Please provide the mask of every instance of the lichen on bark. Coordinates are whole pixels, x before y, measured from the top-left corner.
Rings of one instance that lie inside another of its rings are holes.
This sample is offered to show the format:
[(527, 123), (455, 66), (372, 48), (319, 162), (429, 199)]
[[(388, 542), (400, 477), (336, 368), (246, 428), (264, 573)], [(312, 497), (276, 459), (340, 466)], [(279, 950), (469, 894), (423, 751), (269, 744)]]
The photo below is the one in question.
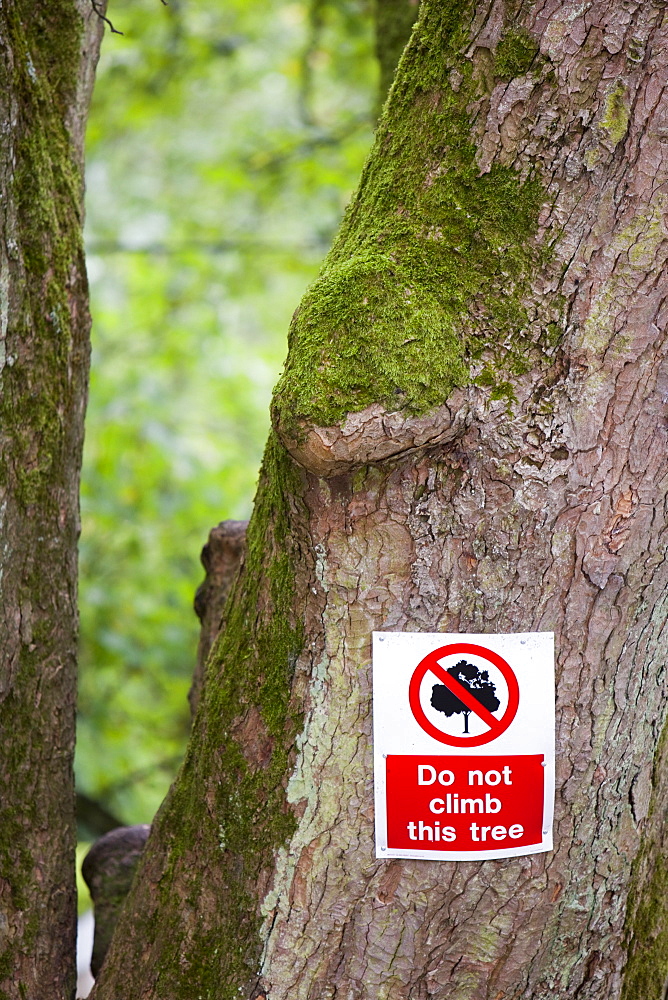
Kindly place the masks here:
[(624, 137), (627, 131), (630, 115), (630, 111), (627, 102), (626, 88), (622, 80), (616, 80), (606, 99), (604, 112), (599, 125), (607, 134), (613, 145), (617, 145)]

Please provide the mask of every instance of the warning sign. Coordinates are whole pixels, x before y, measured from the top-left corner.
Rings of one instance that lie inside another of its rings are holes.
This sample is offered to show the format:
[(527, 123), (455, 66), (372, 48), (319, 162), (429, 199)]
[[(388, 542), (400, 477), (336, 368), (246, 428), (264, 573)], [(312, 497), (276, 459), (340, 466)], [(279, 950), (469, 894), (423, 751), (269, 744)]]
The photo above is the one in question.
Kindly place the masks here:
[(554, 688), (552, 632), (505, 635), (462, 635), (403, 633), (374, 633), (373, 662), (374, 702), (374, 748), (377, 857), (459, 860), (512, 857), (551, 849), (554, 794)]
[[(518, 683), (512, 669), (502, 657), (485, 647), (469, 643), (456, 643), (434, 649), (418, 664), (410, 680), (409, 699), (413, 716), (424, 731), (440, 742), (453, 746), (478, 746), (492, 741), (508, 728), (517, 711), (519, 700)], [(460, 714), (464, 719), (464, 733), (459, 737), (445, 720)], [(449, 668), (441, 661), (467, 656), (471, 659), (484, 662), (483, 670), (464, 658)], [(434, 723), (429, 719), (427, 704), (422, 705), (425, 692), (428, 705), (443, 716)], [(469, 731), (469, 721), (471, 715), (483, 725), (483, 733)], [(505, 687), (504, 707), (500, 716), (491, 714), (499, 710)], [(490, 679), (490, 671), (500, 675), (501, 682)], [(434, 678), (442, 683), (433, 686)]]

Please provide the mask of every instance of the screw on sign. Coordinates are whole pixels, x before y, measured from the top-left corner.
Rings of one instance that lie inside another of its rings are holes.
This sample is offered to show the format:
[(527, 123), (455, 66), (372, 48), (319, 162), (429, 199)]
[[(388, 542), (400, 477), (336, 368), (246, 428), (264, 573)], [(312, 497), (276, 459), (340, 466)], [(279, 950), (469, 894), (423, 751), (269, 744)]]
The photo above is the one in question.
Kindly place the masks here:
[[(423, 730), (439, 742), (452, 746), (470, 747), (483, 745), (492, 741), (506, 731), (515, 718), (519, 704), (519, 688), (515, 674), (504, 658), (487, 648), (472, 643), (454, 643), (433, 650), (419, 662), (410, 680), (409, 699), (412, 713)], [(464, 714), (464, 733), (461, 737), (439, 729), (425, 714), (421, 698), (422, 681), (430, 671), (441, 683), (432, 687), (431, 706), (446, 716)], [(466, 654), (483, 660), (500, 670), (508, 689), (508, 703), (500, 718), (492, 714), (500, 708), (495, 686), (489, 679), (488, 672), (462, 660), (446, 671), (439, 661), (448, 656)], [(476, 735), (469, 735), (469, 717), (472, 712), (487, 726), (486, 732)]]

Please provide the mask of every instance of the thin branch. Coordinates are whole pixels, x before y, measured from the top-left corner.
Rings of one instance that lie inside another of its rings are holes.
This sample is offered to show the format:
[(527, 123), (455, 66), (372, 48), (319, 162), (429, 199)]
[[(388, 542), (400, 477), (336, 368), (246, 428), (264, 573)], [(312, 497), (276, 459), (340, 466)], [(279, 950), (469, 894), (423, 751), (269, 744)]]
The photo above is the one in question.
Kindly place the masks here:
[(129, 787), (138, 782), (151, 777), (157, 772), (169, 770), (172, 774), (183, 759), (183, 753), (156, 761), (140, 769), (134, 771), (109, 783), (98, 790), (97, 795), (103, 800)]
[(283, 165), (292, 159), (307, 156), (314, 150), (322, 146), (336, 146), (344, 141), (362, 127), (375, 125), (375, 118), (366, 113), (354, 117), (336, 132), (323, 133), (309, 138), (291, 147), (276, 151), (262, 159), (259, 166), (255, 166), (252, 158), (263, 151), (257, 150), (254, 154), (244, 157), (242, 163), (250, 172), (263, 172), (274, 169)]
[(310, 0), (308, 16), (309, 20), (309, 28), (307, 41), (300, 60), (300, 81), (298, 95), (298, 108), (300, 116), (304, 124), (309, 127), (314, 127), (316, 123), (313, 111), (313, 94), (314, 76), (311, 61), (319, 46), (324, 25), (324, 17), (323, 12), (326, 0)]
[(124, 821), (115, 815), (104, 805), (81, 791), (77, 791), (76, 800), (77, 822), (96, 838), (124, 825)]
[(244, 240), (226, 240), (214, 241), (187, 239), (175, 244), (154, 243), (141, 246), (130, 246), (116, 240), (102, 239), (94, 239), (86, 245), (88, 252), (93, 255), (104, 256), (115, 254), (143, 254), (151, 256), (172, 256), (195, 251), (216, 255), (239, 251), (244, 252), (277, 254), (288, 253), (322, 252), (328, 248), (333, 234), (328, 233), (309, 241), (301, 241), (292, 243)]
[[(110, 29), (112, 33), (123, 36), (123, 32), (115, 28), (108, 16), (107, 18), (100, 8), (100, 0), (90, 0), (92, 8), (98, 17), (106, 23)], [(165, 0), (163, 0), (164, 4)]]

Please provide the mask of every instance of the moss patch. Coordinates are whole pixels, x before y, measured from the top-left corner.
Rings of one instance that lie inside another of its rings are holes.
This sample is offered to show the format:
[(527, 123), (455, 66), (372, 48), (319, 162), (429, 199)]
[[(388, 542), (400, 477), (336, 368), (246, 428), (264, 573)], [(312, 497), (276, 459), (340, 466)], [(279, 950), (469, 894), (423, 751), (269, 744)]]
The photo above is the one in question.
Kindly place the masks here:
[(629, 911), (632, 915), (633, 937), (633, 946), (626, 966), (622, 1000), (664, 1000), (666, 980), (668, 976), (668, 861), (660, 855), (655, 858), (651, 873), (639, 892), (637, 887), (629, 898)]
[[(36, 6), (23, 0), (8, 10), (7, 30), (13, 57), (13, 77), (3, 83), (15, 95), (19, 109), (15, 143), (16, 167), (13, 190), (17, 213), (17, 250), (25, 269), (25, 296), (11, 318), (7, 339), (8, 363), (2, 372), (3, 386), (0, 405), (2, 424), (16, 428), (12, 451), (6, 449), (0, 479), (4, 484), (18, 478), (17, 498), (26, 509), (41, 505), (42, 519), (51, 508), (58, 517), (54, 481), (72, 464), (63, 452), (71, 446), (71, 429), (67, 426), (70, 413), (81, 409), (77, 394), (85, 392), (85, 386), (72, 377), (72, 366), (85, 373), (87, 366), (87, 349), (72, 350), (77, 335), (72, 327), (72, 300), (86, 298), (85, 270), (81, 227), (83, 182), (66, 121), (75, 101), (83, 24), (74, 0), (60, 0)], [(26, 364), (16, 344), (31, 342)], [(87, 327), (87, 316), (80, 302), (77, 314), (80, 323)], [(23, 414), (20, 427), (16, 425), (15, 412)]]
[[(523, 300), (531, 273), (542, 258), (534, 239), (545, 191), (537, 175), (522, 177), (515, 169), (495, 163), (487, 174), (479, 174), (470, 108), (481, 92), (471, 61), (466, 56), (474, 4), (448, 1), (422, 13), (378, 131), (376, 144), (336, 241), (316, 282), (307, 292), (291, 326), (288, 359), (274, 396), (274, 415), (289, 432), (298, 433), (299, 422), (329, 426), (374, 402), (417, 415), (444, 401), (454, 387), (471, 381), (470, 364), (485, 352), (492, 352), (495, 385), (505, 384), (531, 356)], [(519, 31), (509, 32), (501, 63), (507, 68), (524, 67), (532, 57), (528, 40)]]
[(524, 30), (511, 28), (504, 34), (496, 48), (494, 64), (495, 75), (503, 80), (509, 80), (527, 73), (535, 62), (539, 52), (538, 46), (534, 38)]
[[(416, 281), (416, 270), (407, 265), (404, 254), (400, 262), (393, 260), (391, 254), (371, 251), (352, 258), (326, 270), (306, 294), (298, 310), (299, 350), (302, 357), (301, 388), (307, 390), (306, 378), (311, 375), (315, 383), (325, 383), (329, 396), (341, 401), (356, 397), (358, 409), (379, 398), (392, 401), (393, 408), (415, 412), (441, 402), (443, 382), (464, 380), (466, 373), (459, 345), (447, 312), (429, 281)], [(342, 407), (331, 414), (332, 418), (343, 416), (346, 408)]]
[[(4, 431), (0, 483), (4, 487), (8, 522), (13, 525), (13, 560), (5, 568), (5, 583), (23, 607), (33, 607), (32, 636), (21, 644), (13, 686), (0, 707), (0, 731), (6, 733), (0, 788), (0, 877), (6, 884), (5, 898), (8, 921), (16, 932), (5, 938), (0, 964), (0, 979), (16, 986), (16, 968), (29, 955), (43, 954), (42, 982), (61, 973), (47, 946), (69, 922), (68, 897), (74, 898), (74, 795), (70, 770), (73, 748), (76, 627), (70, 601), (76, 589), (76, 489), (87, 362), (86, 294), (81, 232), (82, 184), (76, 151), (65, 123), (75, 107), (83, 22), (75, 0), (53, 0), (46, 4), (17, 0), (4, 5), (0, 17), (6, 53), (0, 60), (0, 88), (11, 97), (13, 170), (5, 227), (8, 299), (0, 304), (7, 327), (1, 362), (0, 422)], [(44, 667), (55, 662), (63, 666), (56, 680)], [(18, 984), (22, 996), (30, 991), (30, 984)], [(48, 846), (43, 838), (46, 828), (52, 831)], [(62, 594), (67, 580), (71, 594)], [(24, 565), (16, 564), (23, 550)]]
[(628, 955), (620, 1000), (664, 1000), (668, 969), (668, 859), (666, 855), (666, 842), (668, 835), (666, 828), (665, 781), (662, 777), (668, 763), (668, 724), (665, 724), (654, 759), (653, 790), (648, 822), (658, 824), (658, 836), (645, 837), (633, 865), (625, 925), (625, 933)]
[(626, 100), (626, 87), (622, 80), (618, 80), (611, 91), (606, 97), (604, 114), (599, 124), (605, 130), (613, 144), (617, 145), (625, 136), (628, 128), (630, 113)]

